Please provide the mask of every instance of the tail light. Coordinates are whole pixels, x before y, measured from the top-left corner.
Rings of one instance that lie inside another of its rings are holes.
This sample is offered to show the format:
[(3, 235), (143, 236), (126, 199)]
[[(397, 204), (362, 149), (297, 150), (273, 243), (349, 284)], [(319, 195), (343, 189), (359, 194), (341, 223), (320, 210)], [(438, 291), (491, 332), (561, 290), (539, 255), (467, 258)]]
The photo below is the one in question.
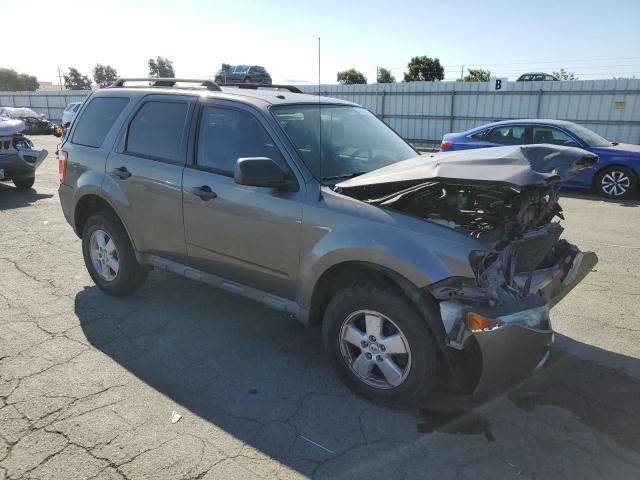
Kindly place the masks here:
[(454, 143), (453, 141), (449, 140), (444, 140), (441, 142), (440, 151), (445, 151), (453, 147)]
[(58, 154), (59, 179), (61, 184), (66, 184), (67, 169), (68, 161), (68, 153), (59, 149)]

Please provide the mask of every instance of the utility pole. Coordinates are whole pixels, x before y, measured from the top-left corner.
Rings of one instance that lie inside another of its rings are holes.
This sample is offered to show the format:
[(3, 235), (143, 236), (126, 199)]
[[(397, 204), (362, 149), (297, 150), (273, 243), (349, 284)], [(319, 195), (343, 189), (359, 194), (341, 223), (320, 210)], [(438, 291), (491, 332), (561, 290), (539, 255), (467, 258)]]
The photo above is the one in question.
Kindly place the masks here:
[(57, 68), (58, 77), (59, 87), (60, 91), (62, 91), (62, 72), (59, 66)]
[(462, 81), (464, 77), (464, 65), (462, 65), (461, 68), (461, 73), (460, 80)]

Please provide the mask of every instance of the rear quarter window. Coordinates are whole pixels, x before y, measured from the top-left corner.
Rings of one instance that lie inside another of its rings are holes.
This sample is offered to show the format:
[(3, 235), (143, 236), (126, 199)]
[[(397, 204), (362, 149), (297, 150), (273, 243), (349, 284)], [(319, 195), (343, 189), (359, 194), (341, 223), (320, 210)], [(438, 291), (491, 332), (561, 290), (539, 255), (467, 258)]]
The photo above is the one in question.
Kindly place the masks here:
[(71, 142), (75, 144), (97, 148), (101, 146), (106, 136), (113, 126), (118, 117), (128, 103), (130, 99), (121, 97), (99, 97), (92, 99), (82, 113), (75, 128)]
[(165, 101), (157, 101), (153, 100), (145, 103), (136, 114), (129, 126), (126, 145), (126, 153), (171, 163), (181, 163), (183, 159), (182, 150), (182, 142), (188, 110), (187, 102)]

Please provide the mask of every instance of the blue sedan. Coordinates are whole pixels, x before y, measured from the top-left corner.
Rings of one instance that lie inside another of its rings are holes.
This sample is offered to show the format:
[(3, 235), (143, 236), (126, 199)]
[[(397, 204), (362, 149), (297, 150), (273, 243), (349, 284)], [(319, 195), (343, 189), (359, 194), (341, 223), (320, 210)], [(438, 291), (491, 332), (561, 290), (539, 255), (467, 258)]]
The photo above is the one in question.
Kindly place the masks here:
[(448, 151), (492, 147), (506, 145), (535, 144), (543, 143), (568, 146), (579, 147), (596, 154), (599, 158), (594, 168), (583, 171), (564, 184), (570, 187), (594, 189), (604, 196), (612, 198), (625, 198), (633, 194), (637, 189), (640, 176), (640, 145), (622, 144), (608, 141), (594, 132), (580, 125), (567, 121), (531, 119), (495, 122), (461, 133), (451, 133), (444, 136), (441, 145), (440, 151)]

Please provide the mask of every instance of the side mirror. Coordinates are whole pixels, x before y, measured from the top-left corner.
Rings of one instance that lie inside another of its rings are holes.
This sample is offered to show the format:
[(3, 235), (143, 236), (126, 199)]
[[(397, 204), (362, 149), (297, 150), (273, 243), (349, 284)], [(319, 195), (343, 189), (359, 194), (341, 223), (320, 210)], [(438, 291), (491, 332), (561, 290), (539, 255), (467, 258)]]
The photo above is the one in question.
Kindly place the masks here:
[(234, 179), (237, 184), (261, 187), (268, 187), (283, 190), (288, 190), (292, 187), (293, 183), (288, 172), (271, 158), (263, 157), (247, 157), (245, 158), (239, 158), (236, 163), (234, 173)]

